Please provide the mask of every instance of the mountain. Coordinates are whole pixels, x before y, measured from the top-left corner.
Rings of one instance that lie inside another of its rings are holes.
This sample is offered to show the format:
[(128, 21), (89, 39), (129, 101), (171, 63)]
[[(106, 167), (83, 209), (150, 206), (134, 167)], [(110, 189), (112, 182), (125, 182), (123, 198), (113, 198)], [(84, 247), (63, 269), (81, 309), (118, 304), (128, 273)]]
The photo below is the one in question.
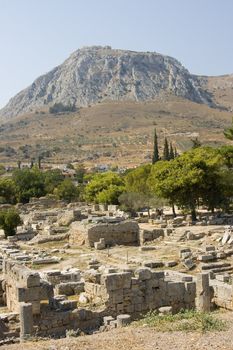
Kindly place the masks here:
[(96, 46), (91, 47), (85, 47), (76, 51), (62, 64), (36, 79), (30, 86), (13, 97), (5, 107), (0, 112), (1, 117), (6, 119), (22, 114), (46, 108), (60, 102), (65, 106), (74, 105), (78, 108), (85, 107), (98, 103), (112, 101), (149, 101), (161, 99), (167, 94), (182, 97), (191, 101), (204, 104), (213, 105), (211, 94), (203, 88), (203, 78), (190, 74), (176, 59), (153, 52), (138, 52), (113, 49), (108, 46), (104, 47)]

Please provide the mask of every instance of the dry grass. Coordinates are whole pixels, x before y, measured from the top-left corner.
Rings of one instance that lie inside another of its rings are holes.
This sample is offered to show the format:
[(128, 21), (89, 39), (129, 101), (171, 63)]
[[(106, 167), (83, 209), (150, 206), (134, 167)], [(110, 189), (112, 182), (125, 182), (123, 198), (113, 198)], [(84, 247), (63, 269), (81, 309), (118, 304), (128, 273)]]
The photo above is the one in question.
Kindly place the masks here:
[[(145, 102), (109, 102), (98, 104), (94, 106), (80, 109), (79, 113), (64, 114), (66, 115), (34, 114), (17, 117), (2, 125), (0, 147), (11, 146), (16, 150), (17, 154), (9, 158), (0, 153), (0, 161), (7, 163), (15, 161), (24, 157), (20, 146), (30, 145), (29, 160), (44, 150), (50, 151), (51, 156), (45, 161), (55, 163), (63, 163), (81, 161), (88, 167), (98, 164), (107, 164), (132, 167), (140, 163), (150, 161), (153, 142), (153, 131), (156, 126), (160, 142), (160, 148), (162, 148), (164, 136), (168, 137), (181, 152), (192, 145), (191, 139), (198, 136), (202, 142), (212, 145), (216, 145), (226, 142), (223, 135), (223, 129), (231, 124), (231, 113), (211, 108), (205, 105), (197, 104), (187, 100), (171, 96), (164, 100)], [(87, 159), (91, 155), (93, 159)]]

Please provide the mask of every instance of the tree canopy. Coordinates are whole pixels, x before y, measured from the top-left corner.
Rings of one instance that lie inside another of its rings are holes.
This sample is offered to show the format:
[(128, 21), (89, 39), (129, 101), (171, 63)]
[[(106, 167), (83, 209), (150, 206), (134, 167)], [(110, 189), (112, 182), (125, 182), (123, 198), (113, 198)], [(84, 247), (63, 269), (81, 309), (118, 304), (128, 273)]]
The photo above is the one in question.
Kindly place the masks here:
[(105, 173), (99, 173), (94, 175), (86, 186), (84, 190), (84, 198), (90, 202), (112, 204), (118, 204), (118, 199), (120, 195), (124, 190), (124, 182), (122, 178), (118, 174), (111, 172)]
[(71, 179), (66, 179), (60, 183), (54, 191), (54, 192), (57, 196), (59, 199), (63, 199), (68, 201), (70, 202), (78, 199), (79, 197), (79, 192), (78, 187), (74, 185)]
[(222, 204), (226, 198), (225, 197), (226, 190), (223, 179), (227, 171), (223, 166), (223, 160), (218, 151), (208, 147), (198, 147), (200, 148), (193, 149), (170, 161), (159, 162), (152, 167), (150, 176), (148, 180), (149, 186), (154, 193), (161, 197), (168, 199), (171, 204), (175, 204), (181, 207), (188, 208), (191, 212), (194, 220), (196, 215), (195, 212), (197, 205), (201, 204), (206, 205), (212, 210)]
[(44, 179), (44, 174), (36, 167), (31, 168), (33, 169), (24, 168), (26, 169), (17, 169), (13, 174), (12, 178), (16, 186), (16, 190), (17, 196), (18, 201), (24, 203), (28, 202), (31, 197), (40, 197), (46, 195)]

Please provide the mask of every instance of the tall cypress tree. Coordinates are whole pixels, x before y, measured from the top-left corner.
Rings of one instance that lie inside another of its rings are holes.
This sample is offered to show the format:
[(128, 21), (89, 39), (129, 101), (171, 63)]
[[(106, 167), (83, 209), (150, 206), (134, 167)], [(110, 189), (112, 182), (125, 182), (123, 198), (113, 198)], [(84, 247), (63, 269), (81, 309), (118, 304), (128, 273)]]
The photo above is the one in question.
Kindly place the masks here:
[(179, 155), (175, 146), (174, 151), (174, 158), (178, 157)]
[(175, 158), (173, 147), (171, 142), (170, 144), (170, 148), (169, 155), (170, 160)]
[(153, 151), (152, 164), (155, 164), (159, 159), (158, 143), (158, 140), (156, 130), (155, 128), (154, 133), (154, 147)]
[(169, 147), (168, 142), (166, 137), (165, 136), (164, 145), (163, 156), (163, 160), (170, 160)]

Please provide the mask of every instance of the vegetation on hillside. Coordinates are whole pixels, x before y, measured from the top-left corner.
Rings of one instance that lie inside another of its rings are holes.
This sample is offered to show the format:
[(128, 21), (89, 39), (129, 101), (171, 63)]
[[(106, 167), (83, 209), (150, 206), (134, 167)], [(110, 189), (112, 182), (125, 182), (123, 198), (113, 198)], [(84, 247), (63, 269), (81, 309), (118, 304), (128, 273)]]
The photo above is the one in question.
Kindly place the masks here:
[(169, 159), (159, 159), (153, 164), (145, 164), (121, 174), (111, 171), (103, 173), (92, 173), (86, 174), (85, 169), (81, 166), (76, 169), (71, 169), (74, 174), (74, 179), (67, 179), (59, 169), (44, 171), (40, 169), (35, 165), (31, 168), (18, 169), (13, 172), (12, 177), (0, 176), (0, 202), (12, 204), (19, 202), (26, 203), (33, 197), (39, 197), (52, 194), (69, 202), (71, 201), (84, 200), (90, 203), (121, 204), (122, 208), (132, 212), (144, 208), (161, 207), (168, 202), (174, 209), (174, 205), (191, 213), (193, 220), (196, 220), (196, 211), (198, 207), (203, 206), (212, 211), (218, 208), (228, 212), (231, 208), (233, 193), (233, 174), (232, 170), (233, 160), (233, 146), (223, 146), (219, 148), (204, 147), (200, 145), (172, 159), (171, 154), (171, 144), (165, 139), (164, 157)]
[(76, 108), (75, 104), (63, 105), (65, 104), (59, 103), (55, 103), (54, 105), (49, 108), (49, 112), (52, 114), (62, 113), (67, 112), (75, 112), (76, 110)]

